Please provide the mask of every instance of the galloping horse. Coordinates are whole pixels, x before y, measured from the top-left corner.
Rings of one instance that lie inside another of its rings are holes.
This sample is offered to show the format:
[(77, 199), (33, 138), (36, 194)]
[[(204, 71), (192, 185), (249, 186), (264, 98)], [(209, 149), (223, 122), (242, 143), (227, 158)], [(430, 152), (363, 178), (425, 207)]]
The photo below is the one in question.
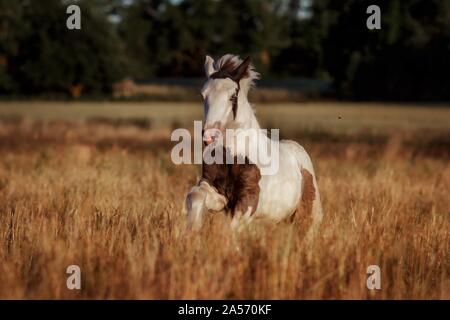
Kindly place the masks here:
[[(246, 148), (237, 147), (236, 139), (240, 139), (237, 135), (231, 138), (224, 140), (224, 147), (231, 151), (235, 157), (240, 157), (248, 159), (260, 169), (265, 165), (261, 161), (260, 153), (264, 150), (271, 149), (275, 145), (278, 151), (279, 169), (272, 174), (261, 175), (257, 179), (249, 179), (258, 182), (256, 186), (259, 190), (256, 208), (252, 207), (234, 213), (233, 223), (258, 217), (264, 217), (279, 221), (291, 217), (294, 213), (312, 215), (314, 225), (321, 221), (323, 216), (318, 187), (311, 159), (302, 146), (295, 142), (288, 140), (274, 141), (262, 131), (247, 97), (249, 89), (253, 86), (254, 80), (259, 79), (259, 75), (254, 69), (248, 57), (243, 61), (237, 56), (226, 54), (215, 62), (210, 56), (206, 56), (204, 67), (207, 79), (201, 91), (204, 102), (204, 140), (208, 145), (215, 142), (215, 134), (210, 132), (224, 132), (228, 129), (252, 130), (253, 134), (246, 135), (248, 144)], [(186, 204), (189, 224), (200, 226), (204, 215), (208, 212), (225, 210), (228, 200), (226, 195), (219, 192), (219, 188), (206, 179), (201, 179), (198, 184), (191, 189), (186, 198)]]

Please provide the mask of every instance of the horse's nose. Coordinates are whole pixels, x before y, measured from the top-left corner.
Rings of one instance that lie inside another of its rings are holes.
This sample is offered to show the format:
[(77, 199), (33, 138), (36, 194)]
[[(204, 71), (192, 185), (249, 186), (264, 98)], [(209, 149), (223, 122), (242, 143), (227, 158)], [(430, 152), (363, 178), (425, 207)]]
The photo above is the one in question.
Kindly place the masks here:
[(212, 143), (218, 138), (220, 134), (220, 130), (216, 128), (205, 128), (207, 129), (203, 129), (203, 141), (208, 145)]
[(211, 144), (215, 139), (215, 135), (212, 131), (214, 130), (208, 129), (207, 130), (203, 130), (203, 140), (206, 144), (207, 145)]

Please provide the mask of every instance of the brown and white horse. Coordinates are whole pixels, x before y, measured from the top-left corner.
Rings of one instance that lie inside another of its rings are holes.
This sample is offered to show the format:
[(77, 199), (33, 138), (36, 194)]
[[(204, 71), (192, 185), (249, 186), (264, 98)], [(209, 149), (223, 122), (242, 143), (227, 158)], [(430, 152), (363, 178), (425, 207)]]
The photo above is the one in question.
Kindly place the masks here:
[[(231, 128), (250, 131), (253, 133), (246, 135), (247, 145), (236, 143), (236, 139), (240, 139), (238, 135), (234, 136), (230, 140), (225, 132), (224, 147), (231, 151), (235, 157), (241, 157), (245, 158), (262, 170), (265, 165), (260, 160), (266, 156), (260, 154), (275, 147), (278, 151), (278, 170), (272, 174), (263, 174), (257, 179), (249, 179), (249, 185), (245, 185), (246, 181), (240, 181), (248, 191), (251, 187), (251, 183), (257, 182), (257, 208), (249, 206), (246, 211), (241, 209), (234, 213), (233, 224), (238, 224), (242, 221), (249, 221), (253, 218), (265, 217), (275, 221), (280, 221), (290, 217), (297, 212), (312, 215), (314, 225), (321, 221), (323, 215), (318, 187), (311, 159), (302, 146), (295, 142), (288, 140), (274, 141), (263, 132), (255, 116), (254, 111), (247, 98), (248, 92), (259, 75), (250, 63), (250, 59), (240, 60), (237, 56), (226, 54), (215, 62), (211, 57), (207, 56), (204, 66), (207, 80), (202, 88), (201, 93), (204, 100), (204, 139), (207, 144), (214, 142), (214, 137), (211, 129), (221, 132)], [(208, 212), (221, 211), (225, 209), (229, 200), (225, 194), (219, 192), (220, 188), (209, 180), (204, 178), (188, 192), (186, 203), (189, 225), (200, 226), (204, 215)], [(226, 181), (236, 181), (235, 177)], [(240, 172), (231, 170), (228, 172)]]

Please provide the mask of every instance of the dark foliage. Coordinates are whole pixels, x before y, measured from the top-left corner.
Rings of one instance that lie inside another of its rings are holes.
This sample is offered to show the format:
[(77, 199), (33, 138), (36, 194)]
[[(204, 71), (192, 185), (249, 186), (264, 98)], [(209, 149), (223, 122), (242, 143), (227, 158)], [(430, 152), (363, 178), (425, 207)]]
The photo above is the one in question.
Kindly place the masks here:
[[(227, 52), (252, 56), (252, 60), (265, 78), (300, 77), (331, 81), (338, 97), (359, 100), (422, 100), (427, 101), (450, 100), (450, 2), (439, 0), (315, 0), (308, 1), (292, 0), (132, 0), (97, 0), (76, 2), (82, 9), (82, 30), (70, 31), (66, 28), (66, 7), (70, 1), (56, 0), (29, 1), (25, 0), (0, 0), (0, 94), (35, 95), (51, 93), (76, 94), (76, 88), (85, 92), (108, 92), (114, 82), (127, 76), (137, 79), (156, 77), (203, 77), (202, 65), (206, 53), (217, 57)], [(381, 9), (381, 30), (366, 29), (367, 6), (377, 4)]]

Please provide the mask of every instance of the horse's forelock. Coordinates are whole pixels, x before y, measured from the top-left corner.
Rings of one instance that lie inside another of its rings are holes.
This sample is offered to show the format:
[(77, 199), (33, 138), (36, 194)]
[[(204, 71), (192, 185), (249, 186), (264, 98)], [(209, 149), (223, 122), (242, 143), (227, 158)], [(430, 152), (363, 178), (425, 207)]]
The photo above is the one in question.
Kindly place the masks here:
[(238, 56), (235, 56), (230, 54), (226, 54), (216, 61), (215, 60), (214, 67), (217, 73), (218, 72), (225, 72), (232, 73), (239, 65), (241, 61), (240, 60)]
[[(226, 54), (219, 59), (214, 62), (214, 68), (217, 74), (222, 75), (232, 74), (235, 69), (243, 62), (237, 55)], [(259, 79), (260, 75), (254, 69), (254, 65), (250, 64), (243, 76), (243, 79), (248, 79), (248, 86), (253, 86), (253, 81)]]
[(232, 73), (238, 66), (238, 62), (237, 64), (236, 60), (230, 58), (226, 59), (223, 59), (227, 56), (225, 56), (220, 59), (216, 61), (214, 65), (215, 67), (216, 72), (223, 72)]

